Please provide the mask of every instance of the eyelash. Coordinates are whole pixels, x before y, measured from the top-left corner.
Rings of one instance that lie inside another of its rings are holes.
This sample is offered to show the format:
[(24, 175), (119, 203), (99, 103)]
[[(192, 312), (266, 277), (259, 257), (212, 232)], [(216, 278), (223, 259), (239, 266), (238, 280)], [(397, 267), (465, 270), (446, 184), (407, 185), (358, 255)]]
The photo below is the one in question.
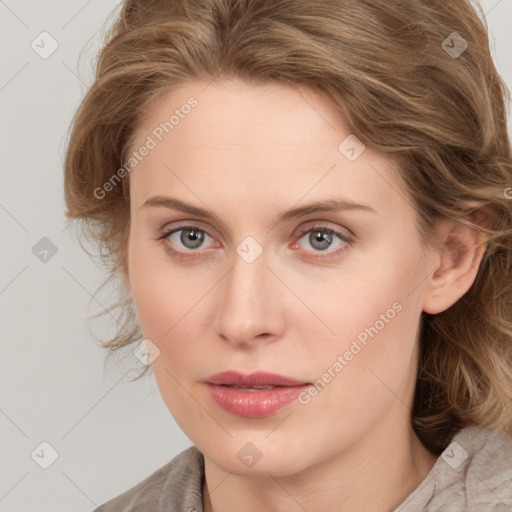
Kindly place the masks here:
[[(335, 250), (331, 252), (326, 256), (320, 256), (306, 257), (309, 259), (314, 259), (318, 260), (334, 258), (340, 255), (346, 250), (346, 244), (352, 244), (352, 239), (351, 238), (326, 225), (314, 225), (307, 228), (303, 228), (299, 230), (297, 242), (306, 234), (312, 231), (319, 231), (329, 235), (336, 235), (344, 244), (339, 247)], [(156, 239), (162, 243), (163, 243), (165, 250), (173, 257), (178, 258), (181, 260), (192, 260), (201, 257), (201, 251), (193, 251), (191, 250), (186, 253), (175, 250), (165, 243), (166, 238), (177, 232), (188, 229), (192, 229), (206, 234), (212, 238), (214, 238), (207, 230), (203, 229), (196, 225), (185, 225), (180, 227), (169, 229)]]

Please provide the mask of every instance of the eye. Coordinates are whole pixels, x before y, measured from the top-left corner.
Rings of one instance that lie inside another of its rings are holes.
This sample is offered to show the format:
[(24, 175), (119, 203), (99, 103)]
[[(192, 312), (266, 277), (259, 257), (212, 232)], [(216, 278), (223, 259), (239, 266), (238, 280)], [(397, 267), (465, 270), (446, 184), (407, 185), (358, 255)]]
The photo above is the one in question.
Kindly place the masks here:
[[(158, 239), (163, 241), (167, 252), (168, 252), (182, 259), (192, 259), (200, 255), (201, 251), (197, 250), (201, 248), (207, 238), (212, 238), (205, 230), (201, 229), (197, 226), (183, 226), (169, 230), (162, 234)], [(176, 246), (182, 250), (175, 250), (170, 244), (166, 243), (166, 240), (171, 241), (172, 245)]]
[[(309, 245), (310, 249), (306, 247), (305, 251), (311, 253), (316, 253), (311, 256), (307, 255), (306, 258), (319, 259), (336, 257), (346, 250), (352, 241), (351, 238), (330, 227), (323, 225), (316, 225), (301, 229), (298, 234), (300, 238), (292, 245), (292, 249), (302, 248), (300, 242), (304, 239), (306, 245)], [(182, 260), (193, 259), (204, 255), (204, 245), (208, 238), (215, 240), (206, 230), (202, 229), (196, 225), (187, 225), (167, 230), (158, 238), (164, 245), (167, 252), (173, 256)], [(338, 244), (334, 246), (334, 250), (328, 250), (333, 244), (338, 238)], [(216, 241), (216, 248), (221, 245)], [(178, 246), (178, 250), (174, 248)]]
[[(321, 225), (317, 225), (301, 229), (299, 233), (300, 238), (291, 248), (297, 248), (301, 240), (305, 239), (306, 245), (310, 246), (315, 253), (321, 253), (326, 251), (330, 248), (332, 249), (333, 244), (338, 238), (338, 244), (334, 246), (334, 250), (328, 251), (326, 256), (322, 255), (319, 258), (328, 257), (333, 257), (338, 255), (346, 250), (351, 241), (349, 237), (327, 226)], [(318, 257), (316, 255), (312, 257)]]

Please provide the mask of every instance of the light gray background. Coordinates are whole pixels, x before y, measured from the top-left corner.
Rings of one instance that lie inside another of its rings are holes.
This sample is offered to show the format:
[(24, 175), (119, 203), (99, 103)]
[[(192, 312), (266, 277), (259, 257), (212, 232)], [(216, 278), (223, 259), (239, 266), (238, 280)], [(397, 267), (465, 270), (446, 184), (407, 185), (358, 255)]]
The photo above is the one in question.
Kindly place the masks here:
[[(1, 68), (0, 72), (1, 168), (0, 218), (2, 233), (0, 288), (1, 326), (0, 410), (1, 452), (0, 511), (7, 512), (86, 512), (133, 486), (192, 443), (175, 423), (161, 399), (153, 377), (130, 383), (130, 368), (141, 368), (135, 357), (118, 365), (104, 365), (104, 353), (93, 335), (107, 337), (109, 326), (98, 321), (88, 322), (87, 315), (101, 311), (101, 299), (91, 297), (105, 276), (80, 248), (70, 228), (65, 229), (62, 166), (70, 119), (92, 78), (92, 63), (99, 45), (99, 31), (118, 2), (113, 0), (55, 0), (43, 2), (0, 0)], [(490, 30), (491, 49), (499, 71), (512, 90), (512, 0), (482, 0)], [(47, 469), (42, 469), (30, 455), (44, 440), (58, 452), (58, 459)], [(30, 45), (44, 30), (58, 42), (58, 49), (46, 59), (41, 58)], [(44, 237), (48, 237), (57, 248), (56, 254), (43, 263), (31, 250)], [(76, 64), (81, 51), (80, 69)]]

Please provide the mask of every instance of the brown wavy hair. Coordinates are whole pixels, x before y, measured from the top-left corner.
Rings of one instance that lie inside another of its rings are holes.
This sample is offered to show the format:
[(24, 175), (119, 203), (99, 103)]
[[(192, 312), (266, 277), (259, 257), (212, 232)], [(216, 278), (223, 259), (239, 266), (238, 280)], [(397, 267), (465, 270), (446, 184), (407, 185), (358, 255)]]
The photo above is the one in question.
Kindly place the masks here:
[[(416, 209), (419, 232), (427, 246), (434, 240), (437, 220), (448, 217), (470, 224), (467, 204), (475, 202), (486, 207), (492, 219), (486, 227), (473, 226), (483, 232), (488, 243), (475, 280), (468, 292), (450, 308), (436, 315), (422, 314), (418, 373), (411, 424), (426, 447), (438, 455), (460, 428), (473, 424), (512, 434), (512, 193), (512, 155), (504, 107), (511, 94), (495, 68), (489, 48), (488, 29), (481, 6), (464, 0), (279, 0), (128, 0), (121, 4), (106, 35), (96, 66), (95, 78), (74, 116), (65, 161), (66, 218), (80, 220), (82, 239), (92, 242), (111, 279), (118, 283), (116, 302), (104, 310), (119, 324), (114, 337), (101, 343), (110, 353), (142, 339), (132, 300), (118, 278), (125, 270), (130, 219), (128, 175), (102, 198), (96, 193), (127, 160), (137, 124), (150, 102), (174, 87), (195, 79), (211, 81), (218, 77), (241, 79), (253, 84), (271, 81), (312, 88), (332, 100), (355, 134), (365, 145), (396, 157), (401, 178)], [(457, 57), (446, 50), (464, 38), (468, 47)]]

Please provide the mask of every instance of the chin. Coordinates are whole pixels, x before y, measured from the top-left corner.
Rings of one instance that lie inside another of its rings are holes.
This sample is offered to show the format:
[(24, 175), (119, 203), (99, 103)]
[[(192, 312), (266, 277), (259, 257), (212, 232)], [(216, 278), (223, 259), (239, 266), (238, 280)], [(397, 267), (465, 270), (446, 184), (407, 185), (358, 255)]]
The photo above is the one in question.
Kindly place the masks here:
[(255, 436), (241, 436), (228, 441), (228, 445), (219, 443), (216, 447), (210, 446), (205, 450), (198, 447), (212, 462), (223, 470), (240, 476), (265, 477), (271, 475), (277, 477), (283, 477), (295, 474), (308, 467), (308, 461), (304, 456), (304, 449), (291, 450), (287, 442), (283, 439), (282, 444), (277, 445), (264, 439), (259, 439)]

